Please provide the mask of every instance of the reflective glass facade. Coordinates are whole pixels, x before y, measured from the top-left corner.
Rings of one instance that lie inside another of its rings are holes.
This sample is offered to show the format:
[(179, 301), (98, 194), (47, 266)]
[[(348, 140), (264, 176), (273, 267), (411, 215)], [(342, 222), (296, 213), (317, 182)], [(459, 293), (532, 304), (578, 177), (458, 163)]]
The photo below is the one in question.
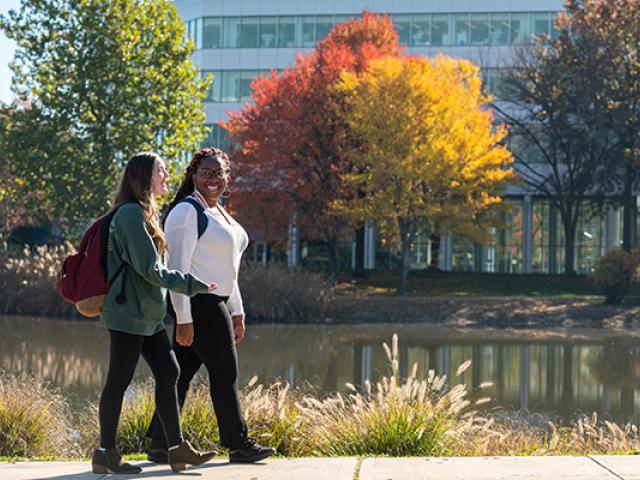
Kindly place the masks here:
[[(470, 13), (412, 13), (391, 15), (401, 43), (410, 47), (457, 46), (492, 46), (521, 45), (531, 41), (533, 35), (555, 35), (556, 31), (553, 27), (554, 12), (476, 12)], [(202, 17), (186, 21), (186, 34), (195, 41), (196, 49), (241, 48), (313, 48), (317, 42), (325, 37), (334, 25), (358, 15), (329, 15)]]
[[(525, 242), (524, 233), (525, 211), (523, 199), (507, 199), (511, 207), (503, 219), (503, 227), (493, 230), (492, 240), (486, 245), (475, 245), (464, 238), (453, 236), (452, 241), (451, 269), (457, 271), (476, 271), (506, 273), (525, 273)], [(592, 271), (597, 260), (609, 249), (621, 246), (622, 230), (621, 209), (617, 207), (596, 208), (586, 205), (579, 217), (574, 245), (575, 253), (575, 268), (578, 274), (586, 274)], [(531, 234), (530, 273), (564, 273), (565, 251), (565, 236), (561, 217), (556, 208), (548, 199), (534, 198), (531, 203)]]
[[(204, 101), (218, 103), (223, 102), (232, 103), (245, 102), (250, 100), (251, 83), (253, 79), (259, 76), (270, 76), (271, 70), (250, 70), (202, 70), (200, 75), (204, 78), (211, 76), (212, 82), (206, 97)], [(499, 98), (506, 92), (506, 87), (504, 81), (505, 76), (508, 70), (501, 68), (489, 68), (480, 70), (483, 78), (487, 92)]]

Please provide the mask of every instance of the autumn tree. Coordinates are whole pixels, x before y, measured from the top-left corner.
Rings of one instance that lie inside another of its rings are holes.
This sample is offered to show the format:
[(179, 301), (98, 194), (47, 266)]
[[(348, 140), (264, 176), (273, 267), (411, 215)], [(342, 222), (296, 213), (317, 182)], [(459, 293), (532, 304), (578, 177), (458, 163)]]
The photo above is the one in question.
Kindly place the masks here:
[(389, 17), (364, 12), (361, 18), (336, 25), (326, 38), (319, 42), (313, 53), (297, 56), (295, 65), (280, 74), (273, 73), (268, 77), (256, 79), (252, 85), (252, 104), (246, 104), (242, 110), (230, 114), (229, 122), (222, 124), (239, 148), (232, 154), (237, 169), (238, 187), (233, 199), (237, 208), (242, 211), (244, 220), (272, 240), (286, 238), (287, 227), (293, 222), (307, 239), (326, 239), (330, 249), (330, 267), (334, 277), (340, 269), (340, 259), (337, 240), (339, 234), (345, 227), (344, 219), (333, 214), (328, 205), (342, 194), (341, 173), (348, 171), (349, 161), (347, 154), (353, 147), (353, 139), (336, 107), (337, 97), (330, 87), (344, 70), (357, 75), (364, 71), (371, 60), (389, 55), (396, 56), (401, 54), (397, 34)]
[(0, 28), (18, 44), (13, 62), (13, 91), (20, 100), (29, 102), (30, 108), (16, 106), (7, 126), (7, 160), (21, 187), (19, 196), (37, 192), (42, 195), (41, 201), (31, 203), (32, 208), (50, 217), (67, 219), (73, 227), (76, 219), (94, 216), (106, 209), (123, 164), (136, 150), (151, 149), (158, 151), (173, 165), (184, 152), (195, 149), (203, 137), (205, 116), (202, 103), (208, 85), (202, 81), (190, 58), (194, 50), (193, 42), (185, 42), (184, 27), (173, 2), (166, 0), (23, 0), (21, 7), (0, 18)]
[(439, 56), (435, 59), (419, 58), (385, 58), (371, 62), (366, 72), (359, 76), (346, 72), (334, 88), (346, 101), (345, 120), (361, 146), (354, 154), (358, 167), (343, 176), (344, 183), (365, 194), (334, 201), (332, 206), (342, 215), (375, 219), (386, 237), (399, 243), (401, 250), (401, 293), (408, 292), (411, 246), (418, 233), (457, 233), (478, 239), (486, 238), (488, 228), (495, 220), (491, 207), (501, 204), (500, 195), (507, 182), (515, 179), (510, 169), (512, 155), (501, 143), (507, 132), (502, 126), (495, 127), (493, 113), (486, 108), (490, 99), (483, 94), (478, 68), (468, 61)]
[[(620, 149), (602, 160), (610, 160), (618, 164), (616, 169), (618, 190), (622, 193), (624, 214), (623, 235), (623, 248), (629, 252), (634, 245), (637, 213), (634, 192), (638, 185), (638, 170), (640, 166), (640, 0), (567, 0), (565, 7), (566, 12), (559, 18), (558, 27), (567, 32), (565, 40), (578, 52), (577, 61), (590, 67), (583, 79), (572, 74), (572, 80), (581, 86), (592, 102), (588, 108), (574, 112), (580, 121), (602, 126), (597, 133), (598, 137), (606, 139), (609, 134), (616, 140)], [(571, 57), (562, 57), (565, 67), (571, 67)]]

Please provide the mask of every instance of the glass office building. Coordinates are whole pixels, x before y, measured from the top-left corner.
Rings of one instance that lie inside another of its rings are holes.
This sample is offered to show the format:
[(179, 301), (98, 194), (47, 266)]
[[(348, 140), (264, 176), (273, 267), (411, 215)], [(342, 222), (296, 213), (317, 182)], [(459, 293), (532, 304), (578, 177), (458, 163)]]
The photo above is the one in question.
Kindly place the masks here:
[[(411, 54), (433, 56), (439, 53), (472, 60), (480, 66), (488, 88), (499, 98), (503, 87), (501, 77), (510, 60), (513, 48), (531, 42), (532, 36), (545, 33), (554, 36), (553, 19), (563, 7), (563, 0), (377, 0), (175, 0), (176, 5), (185, 23), (187, 34), (197, 46), (193, 59), (203, 76), (213, 75), (214, 79), (207, 97), (205, 108), (211, 130), (205, 144), (226, 147), (228, 143), (225, 133), (215, 122), (226, 119), (228, 111), (237, 110), (249, 99), (251, 80), (274, 69), (281, 70), (293, 64), (296, 54), (313, 48), (318, 40), (324, 38), (335, 24), (355, 17), (365, 10), (390, 14), (399, 34), (400, 40)], [(558, 214), (548, 199), (514, 186), (506, 193), (510, 209), (505, 215), (503, 226), (492, 232), (492, 241), (485, 245), (475, 245), (460, 237), (445, 236), (441, 239), (438, 256), (440, 267), (446, 270), (525, 273), (529, 272), (562, 273), (564, 266), (564, 242), (562, 225)], [(582, 212), (576, 239), (576, 269), (585, 274), (603, 253), (620, 244), (621, 218), (619, 208), (603, 207)], [(365, 244), (366, 268), (391, 266), (393, 253), (381, 249), (373, 226), (368, 226)], [(431, 250), (428, 238), (419, 237), (413, 247), (413, 268), (425, 268), (431, 262)], [(300, 241), (294, 243), (300, 251)]]

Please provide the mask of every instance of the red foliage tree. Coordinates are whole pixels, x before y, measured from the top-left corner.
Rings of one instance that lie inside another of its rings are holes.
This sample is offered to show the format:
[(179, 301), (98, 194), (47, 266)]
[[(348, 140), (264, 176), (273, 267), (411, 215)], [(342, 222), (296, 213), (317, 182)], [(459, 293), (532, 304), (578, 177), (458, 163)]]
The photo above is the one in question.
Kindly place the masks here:
[(274, 72), (268, 77), (256, 78), (252, 84), (252, 102), (239, 111), (229, 114), (229, 121), (222, 124), (238, 147), (232, 153), (238, 186), (233, 198), (233, 206), (241, 213), (243, 221), (257, 234), (272, 242), (285, 242), (288, 227), (293, 220), (305, 239), (325, 239), (330, 247), (330, 266), (334, 276), (339, 271), (340, 261), (337, 245), (338, 234), (346, 227), (344, 220), (329, 213), (329, 203), (345, 194), (339, 175), (351, 168), (347, 153), (354, 148), (353, 139), (338, 112), (341, 106), (330, 89), (344, 69), (359, 74), (364, 71), (371, 60), (385, 56), (402, 56), (396, 31), (389, 17), (364, 12), (361, 17), (338, 25), (309, 54), (297, 56), (294, 66), (279, 74)]

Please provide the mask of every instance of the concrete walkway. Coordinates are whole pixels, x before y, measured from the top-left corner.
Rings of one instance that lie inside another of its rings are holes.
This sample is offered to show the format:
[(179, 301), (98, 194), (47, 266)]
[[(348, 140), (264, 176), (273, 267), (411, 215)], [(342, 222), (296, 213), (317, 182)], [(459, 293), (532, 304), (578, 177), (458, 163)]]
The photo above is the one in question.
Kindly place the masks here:
[(478, 457), (438, 458), (366, 458), (361, 462), (356, 458), (328, 458), (272, 459), (253, 465), (230, 464), (223, 460), (215, 460), (202, 467), (188, 470), (180, 474), (173, 474), (167, 466), (159, 466), (144, 462), (135, 462), (144, 468), (141, 474), (129, 476), (101, 475), (91, 474), (89, 462), (38, 462), (0, 463), (0, 480), (58, 480), (149, 479), (166, 479), (191, 478), (199, 480), (412, 480), (597, 480), (640, 480), (640, 456), (595, 456), (591, 457)]

